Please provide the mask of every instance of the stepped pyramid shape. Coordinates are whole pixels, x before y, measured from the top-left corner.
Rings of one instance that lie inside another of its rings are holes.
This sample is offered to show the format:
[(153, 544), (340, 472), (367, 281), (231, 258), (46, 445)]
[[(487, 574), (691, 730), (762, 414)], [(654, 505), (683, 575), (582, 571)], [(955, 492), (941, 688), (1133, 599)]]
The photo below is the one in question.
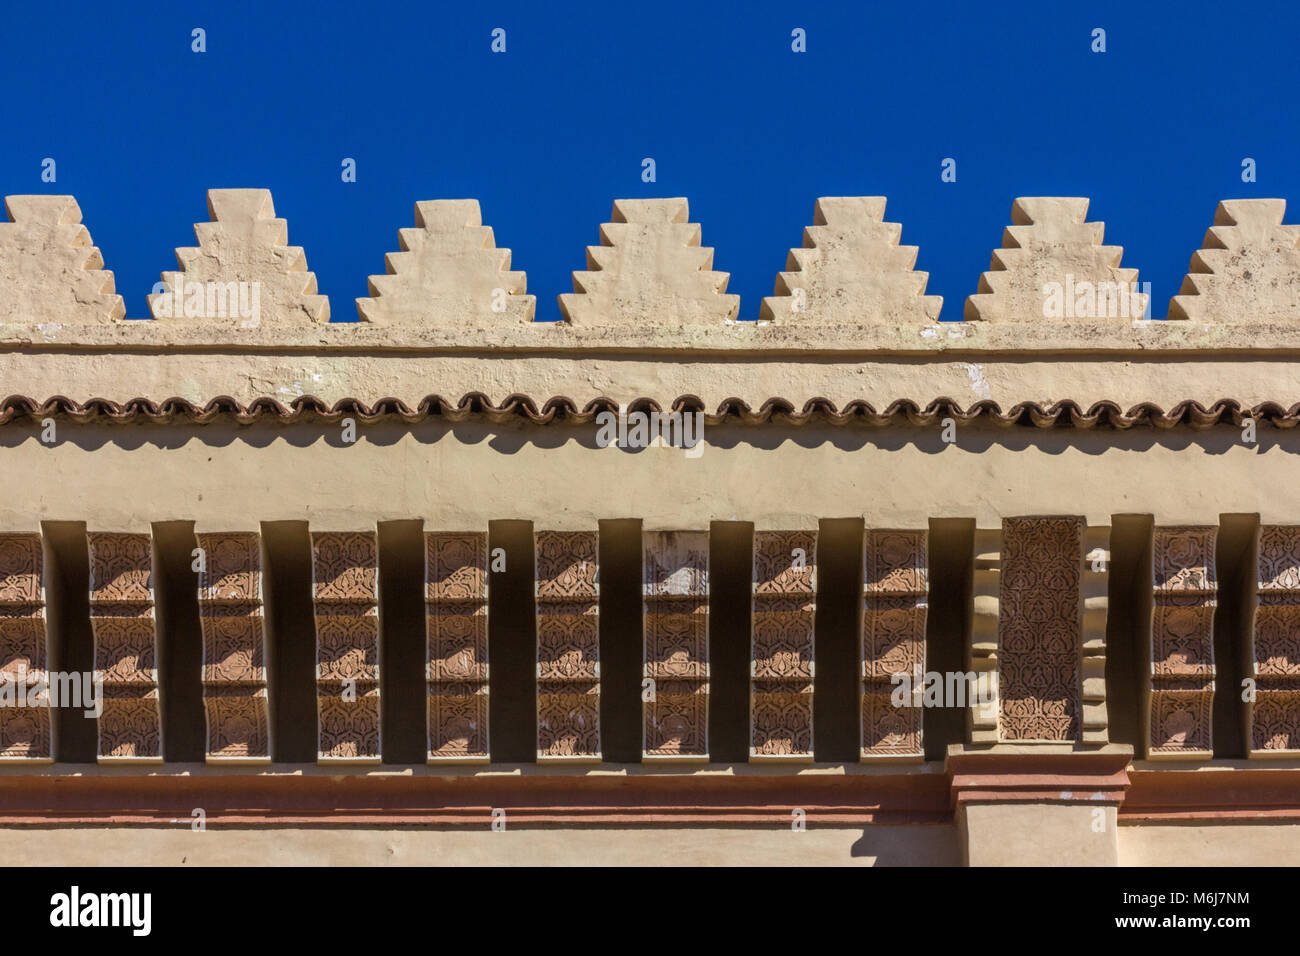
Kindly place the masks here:
[[(207, 191), (210, 222), (194, 224), (200, 247), (177, 247), (176, 256), (182, 271), (161, 273), (169, 292), (148, 296), (154, 319), (213, 320), (255, 328), (265, 317), (278, 324), (326, 323), (330, 320), (328, 297), (316, 294), (316, 276), (308, 270), (303, 248), (287, 246), (287, 220), (276, 218), (269, 189), (214, 189)], [(254, 297), (244, 285), (256, 293), (257, 315), (243, 315), (230, 301), (247, 303)]]
[(473, 199), (422, 201), (415, 204), (415, 228), (399, 229), (401, 251), (385, 255), (387, 274), (368, 278), (370, 297), (356, 299), (360, 320), (380, 325), (451, 325), (474, 319), (533, 321), (535, 312), (535, 296), (526, 295), (526, 273), (509, 270), (511, 250), (496, 247), (492, 228), (483, 226), (479, 202)]
[(1241, 322), (1300, 319), (1300, 225), (1282, 225), (1286, 204), (1284, 199), (1223, 200), (1217, 207), (1214, 222), (1205, 235), (1203, 248), (1194, 253), (1179, 293), (1171, 299), (1168, 319), (1210, 322)]
[(611, 222), (602, 224), (600, 231), (601, 245), (587, 248), (588, 271), (573, 272), (574, 293), (559, 295), (559, 306), (567, 322), (585, 325), (680, 324), (712, 324), (736, 319), (739, 309), (739, 295), (724, 295), (730, 274), (712, 270), (713, 249), (701, 246), (701, 226), (690, 222), (686, 198), (615, 200)]
[(110, 323), (125, 318), (125, 306), (122, 297), (116, 294), (113, 272), (104, 270), (102, 256), (82, 222), (82, 212), (73, 196), (53, 195), (16, 195), (4, 199), (9, 222), (0, 223), (0, 322), (25, 323)]
[(993, 250), (990, 270), (982, 274), (976, 294), (968, 297), (963, 316), (968, 321), (1014, 321), (1027, 322), (1056, 319), (1133, 319), (1145, 317), (1150, 296), (1136, 292), (1137, 269), (1119, 268), (1123, 247), (1103, 245), (1104, 223), (1085, 221), (1089, 200), (1085, 198), (1035, 197), (1014, 200), (1010, 226), (1005, 229), (1002, 248)]
[(785, 272), (777, 274), (774, 296), (763, 298), (760, 319), (779, 322), (832, 322), (850, 324), (873, 322), (915, 323), (937, 321), (943, 297), (923, 295), (929, 273), (914, 271), (919, 248), (900, 245), (902, 225), (883, 221), (886, 197), (822, 197), (817, 200), (813, 225), (804, 229), (803, 248), (790, 249)]

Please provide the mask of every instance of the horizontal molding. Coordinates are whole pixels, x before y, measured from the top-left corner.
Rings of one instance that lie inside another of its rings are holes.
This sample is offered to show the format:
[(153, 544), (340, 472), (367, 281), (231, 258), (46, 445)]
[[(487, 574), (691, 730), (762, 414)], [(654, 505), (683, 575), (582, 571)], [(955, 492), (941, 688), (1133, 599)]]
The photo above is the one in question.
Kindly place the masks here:
[(106, 348), (147, 353), (261, 352), (280, 353), (365, 353), (478, 354), (503, 357), (572, 352), (626, 354), (714, 353), (735, 357), (817, 356), (874, 357), (885, 355), (934, 356), (937, 362), (957, 355), (1039, 355), (1058, 352), (1112, 358), (1156, 352), (1256, 355), (1300, 355), (1300, 325), (1268, 321), (1214, 324), (1159, 320), (1103, 321), (968, 322), (957, 321), (910, 325), (874, 324), (865, 312), (861, 324), (782, 325), (760, 320), (738, 320), (707, 326), (665, 323), (652, 326), (575, 326), (563, 321), (522, 323), (467, 323), (459, 326), (395, 327), (340, 321), (308, 327), (221, 327), (209, 322), (130, 319), (104, 325), (50, 322), (37, 325), (0, 323), (0, 353), (15, 351), (81, 352)]
[(184, 764), (150, 772), (103, 771), (65, 764), (42, 768), (4, 768), (0, 773), (0, 826), (190, 826), (193, 808), (203, 807), (208, 826), (292, 826), (317, 827), (416, 826), (488, 829), (494, 809), (505, 810), (507, 828), (562, 826), (789, 827), (795, 810), (803, 810), (807, 825), (944, 824), (952, 821), (954, 808), (961, 802), (1061, 802), (1063, 787), (1074, 802), (1118, 805), (1120, 823), (1239, 823), (1300, 820), (1300, 767), (1264, 768), (1217, 765), (1195, 770), (1087, 767), (1082, 774), (1065, 774), (1060, 767), (1030, 755), (1012, 755), (981, 766), (979, 775), (949, 775), (937, 761), (909, 768), (824, 765), (797, 768), (714, 765), (688, 771), (606, 765), (595, 768), (429, 768), (417, 765), (382, 771), (272, 767), (261, 773)]
[(1248, 821), (1265, 822), (1300, 820), (1300, 765), (1254, 769), (1248, 767), (1205, 764), (1194, 768), (1182, 769), (1129, 769), (1130, 786), (1120, 813), (1121, 823), (1168, 823)]
[[(1300, 402), (1289, 406), (1270, 401), (1251, 406), (1226, 398), (1206, 406), (1190, 399), (1164, 408), (1152, 402), (1125, 408), (1105, 400), (1086, 407), (1068, 399), (1051, 403), (1022, 402), (1003, 409), (996, 401), (980, 400), (965, 406), (944, 396), (922, 405), (906, 398), (894, 401), (880, 409), (863, 400), (851, 400), (841, 407), (826, 399), (813, 399), (800, 406), (780, 397), (771, 397), (756, 408), (741, 399), (726, 399), (710, 411), (697, 396), (680, 396), (666, 406), (644, 396), (626, 404), (627, 412), (703, 412), (706, 425), (811, 424), (932, 427), (951, 417), (959, 425), (982, 423), (1008, 427), (1092, 429), (1146, 426), (1164, 429), (1185, 426), (1200, 430), (1222, 425), (1241, 426), (1246, 419), (1286, 430), (1300, 425)], [(618, 413), (621, 405), (611, 398), (596, 398), (582, 405), (563, 395), (541, 400), (525, 395), (508, 395), (498, 404), (482, 392), (471, 392), (455, 400), (428, 394), (413, 407), (396, 398), (384, 398), (370, 404), (351, 397), (329, 403), (308, 394), (285, 403), (266, 396), (246, 404), (226, 395), (198, 404), (177, 396), (158, 401), (141, 398), (116, 401), (98, 397), (82, 402), (58, 395), (43, 400), (16, 394), (0, 400), (0, 424), (34, 424), (46, 417), (59, 416), (79, 424), (208, 424), (218, 422), (245, 424), (337, 423), (352, 417), (363, 425), (386, 420), (412, 424), (436, 417), (453, 423), (478, 419), (497, 424), (520, 419), (532, 424), (592, 425), (602, 413)]]
[(790, 827), (796, 810), (803, 810), (805, 824), (852, 826), (874, 823), (946, 823), (951, 819), (947, 779), (942, 773), (840, 774), (604, 773), (424, 773), (422, 767), (409, 774), (347, 774), (330, 767), (332, 774), (219, 774), (124, 776), (0, 775), (0, 826), (167, 825), (189, 826), (195, 806), (204, 808), (207, 826), (432, 826), (489, 829), (495, 810), (505, 810), (507, 828), (556, 825), (607, 826), (739, 826)]

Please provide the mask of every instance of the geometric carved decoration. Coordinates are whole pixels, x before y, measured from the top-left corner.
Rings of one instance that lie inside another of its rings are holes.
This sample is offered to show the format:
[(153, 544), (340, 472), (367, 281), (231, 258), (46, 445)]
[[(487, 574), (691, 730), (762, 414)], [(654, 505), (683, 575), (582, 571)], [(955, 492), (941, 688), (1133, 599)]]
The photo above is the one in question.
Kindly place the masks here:
[(1120, 268), (1123, 247), (1103, 245), (1104, 223), (1085, 221), (1089, 201), (1085, 198), (1049, 197), (1024, 197), (1013, 200), (1012, 224), (1004, 229), (1002, 247), (992, 251), (990, 270), (981, 275), (977, 293), (967, 298), (964, 313), (965, 321), (1009, 321), (1032, 322), (1050, 318), (1073, 317), (1081, 319), (1141, 319), (1147, 312), (1150, 296), (1136, 292), (1138, 269)]
[(42, 539), (40, 534), (0, 534), (0, 679), (13, 687), (13, 697), (0, 706), (0, 763), (47, 763), (53, 760), (50, 699), (47, 692), (42, 700), (34, 697), (34, 686), (46, 680), (48, 671), (48, 649), (44, 593)]
[(775, 295), (763, 298), (760, 319), (781, 322), (831, 322), (858, 325), (868, 322), (927, 323), (937, 320), (943, 298), (923, 295), (929, 274), (914, 269), (919, 248), (900, 245), (901, 225), (884, 221), (886, 197), (820, 197), (816, 203), (814, 224), (804, 229), (803, 247), (790, 250), (785, 270), (776, 276)]
[(0, 220), (0, 322), (34, 324), (45, 322), (80, 325), (117, 323), (125, 317), (124, 299), (115, 293), (114, 273), (103, 269), (104, 261), (82, 221), (82, 213), (74, 197), (63, 195), (14, 195), (5, 198), (8, 221)]
[(1212, 754), (1211, 718), (1215, 686), (1213, 643), (1217, 585), (1215, 556), (1217, 526), (1155, 528), (1153, 538), (1153, 603), (1149, 643), (1150, 679), (1144, 716), (1149, 758), (1210, 758)]
[(598, 532), (535, 531), (535, 575), (537, 666), (538, 762), (593, 762), (602, 759), (599, 726), (600, 697), (598, 591)]
[(152, 582), (152, 542), (150, 534), (88, 532), (90, 599), (90, 611), (94, 645), (94, 681), (102, 683), (102, 712), (98, 720), (98, 760), (102, 762), (161, 762), (163, 758), (157, 664), (157, 649)]
[(753, 545), (753, 564), (750, 721), (751, 725), (750, 761), (810, 762), (813, 758), (814, 627), (816, 602), (816, 531), (755, 531)]
[(381, 757), (379, 667), (379, 623), (377, 605), (377, 545), (375, 532), (312, 532), (312, 572), (317, 654), (318, 762), (378, 763)]
[(210, 763), (269, 763), (271, 758), (266, 642), (262, 594), (262, 564), (260, 534), (255, 532), (196, 533), (197, 544), (204, 554), (198, 581), (198, 600), (203, 643), (202, 686), (207, 731), (206, 760)]
[(1266, 526), (1261, 527), (1258, 551), (1258, 592), (1250, 643), (1250, 669), (1247, 673), (1256, 682), (1254, 701), (1247, 701), (1247, 730), (1250, 757), (1295, 756), (1300, 750), (1300, 526)]
[(713, 249), (701, 246), (701, 226), (689, 221), (688, 202), (683, 198), (665, 199), (623, 199), (614, 201), (612, 222), (600, 225), (600, 245), (587, 247), (587, 270), (573, 272), (574, 293), (560, 294), (559, 305), (565, 320), (575, 325), (608, 326), (640, 326), (670, 321), (684, 325), (719, 324), (737, 318), (740, 296), (724, 294), (730, 274), (712, 270)]
[(653, 693), (644, 705), (643, 761), (708, 760), (709, 588), (708, 576), (709, 540), (707, 532), (675, 531), (648, 531), (643, 533), (644, 664), (643, 677), (652, 681)]
[(415, 206), (416, 227), (399, 229), (400, 252), (388, 253), (385, 258), (387, 274), (369, 277), (370, 297), (356, 299), (361, 321), (379, 325), (453, 325), (472, 320), (530, 322), (534, 319), (535, 297), (525, 294), (526, 278), (524, 271), (509, 271), (511, 250), (495, 247), (492, 227), (484, 227), (477, 199), (420, 201)]
[(921, 700), (917, 694), (905, 694), (902, 707), (894, 706), (893, 695), (898, 686), (893, 675), (906, 674), (911, 688), (918, 692), (923, 685), (926, 659), (925, 646), (928, 587), (927, 549), (928, 531), (866, 530), (864, 542), (864, 574), (862, 631), (861, 740), (861, 761), (923, 760)]
[(1003, 520), (1000, 564), (999, 621), (997, 647), (999, 734), (1001, 741), (1075, 741), (1079, 736), (1080, 706), (1079, 681), (1082, 636), (1081, 581), (1084, 529), (1082, 517), (1055, 516), (1007, 518)]
[(481, 763), (489, 760), (488, 715), (487, 538), (484, 532), (440, 532), (425, 534), (427, 674), (428, 690), (428, 763)]

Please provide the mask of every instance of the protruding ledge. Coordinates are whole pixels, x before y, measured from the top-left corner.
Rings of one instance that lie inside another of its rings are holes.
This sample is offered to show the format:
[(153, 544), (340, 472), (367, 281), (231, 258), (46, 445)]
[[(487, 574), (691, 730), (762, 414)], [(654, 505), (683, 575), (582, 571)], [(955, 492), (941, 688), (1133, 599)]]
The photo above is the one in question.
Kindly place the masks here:
[(1001, 744), (987, 749), (954, 744), (949, 747), (945, 766), (952, 779), (952, 798), (954, 807), (966, 803), (1078, 803), (1119, 805), (1129, 784), (1127, 770), (1133, 759), (1133, 749), (1130, 745), (1110, 744), (1094, 748), (1083, 748), (1066, 744)]
[(1166, 321), (1025, 323), (943, 322), (919, 325), (841, 323), (789, 324), (743, 321), (716, 325), (580, 326), (562, 322), (525, 322), (476, 321), (457, 326), (378, 326), (367, 323), (325, 323), (274, 328), (217, 327), (212, 323), (184, 321), (153, 322), (132, 320), (101, 325), (79, 325), (64, 313), (59, 320), (39, 326), (0, 322), (0, 353), (19, 351), (90, 352), (110, 348), (116, 352), (351, 353), (418, 352), (496, 356), (573, 352), (637, 355), (744, 355), (803, 358), (820, 355), (938, 357), (963, 353), (1020, 355), (1051, 360), (1073, 353), (1103, 356), (1238, 354), (1279, 357), (1300, 355), (1300, 323), (1259, 322), (1230, 324)]

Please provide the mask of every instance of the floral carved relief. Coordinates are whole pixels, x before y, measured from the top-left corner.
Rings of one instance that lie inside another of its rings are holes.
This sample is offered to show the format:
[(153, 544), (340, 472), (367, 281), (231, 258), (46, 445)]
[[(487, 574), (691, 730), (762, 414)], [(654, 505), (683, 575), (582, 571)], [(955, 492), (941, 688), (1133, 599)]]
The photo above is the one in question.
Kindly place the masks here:
[[(19, 687), (24, 678), (29, 686), (46, 678), (48, 664), (48, 644), (44, 592), (44, 568), (41, 536), (37, 534), (0, 533), (0, 679)], [(52, 759), (51, 716), (48, 698), (29, 707), (25, 694), (23, 701), (13, 700), (14, 706), (0, 707), (0, 762), (19, 761), (48, 761)]]
[(261, 536), (255, 532), (198, 533), (195, 539), (204, 556), (197, 583), (203, 642), (203, 689), (207, 736), (206, 759), (211, 762), (232, 761), (270, 761), (271, 747), (266, 661), (266, 638), (262, 591)]
[(754, 533), (751, 638), (751, 759), (811, 760), (813, 755), (813, 685), (814, 623), (816, 604), (816, 531), (759, 531)]
[(87, 533), (90, 579), (90, 608), (96, 681), (102, 681), (102, 711), (98, 719), (98, 756), (101, 761), (135, 761), (154, 762), (162, 760), (162, 738), (157, 666), (157, 640), (152, 581), (152, 539), (150, 534), (91, 532)]
[(1010, 518), (1003, 520), (1000, 577), (998, 645), (999, 725), (1001, 739), (1009, 741), (1028, 740), (1075, 741), (1080, 733), (1080, 646), (1082, 630), (1080, 599), (1081, 564), (1084, 524), (1080, 517), (1052, 517), (1048, 518)]
[(487, 534), (476, 532), (442, 532), (425, 534), (425, 583), (428, 698), (428, 759), (432, 761), (483, 761), (489, 759), (488, 715)]
[(865, 760), (875, 757), (922, 756), (922, 709), (912, 695), (905, 695), (904, 707), (894, 706), (895, 675), (907, 674), (909, 686), (920, 687), (925, 668), (925, 640), (928, 588), (927, 531), (867, 530), (864, 538), (862, 631), (861, 755)]
[(643, 533), (642, 544), (644, 679), (652, 683), (643, 707), (644, 757), (651, 759), (706, 759), (708, 754), (708, 724), (709, 631), (708, 532), (658, 531)]
[(1149, 755), (1153, 756), (1208, 757), (1212, 751), (1212, 714), (1215, 672), (1213, 646), (1217, 586), (1215, 556), (1217, 527), (1156, 527), (1153, 539), (1153, 600), (1150, 646), (1151, 674), (1147, 717)]
[(535, 570), (537, 665), (538, 760), (557, 759), (600, 760), (601, 753), (599, 726), (600, 694), (599, 671), (598, 534), (594, 532), (567, 532), (543, 531), (535, 532)]
[(316, 532), (312, 534), (312, 574), (317, 652), (318, 759), (324, 762), (339, 760), (378, 762), (381, 756), (379, 685), (379, 647), (377, 542), (375, 532)]
[(1255, 682), (1255, 699), (1247, 703), (1249, 746), (1255, 755), (1269, 756), (1300, 751), (1300, 526), (1261, 526), (1258, 553), (1258, 591), (1251, 640), (1251, 675)]

